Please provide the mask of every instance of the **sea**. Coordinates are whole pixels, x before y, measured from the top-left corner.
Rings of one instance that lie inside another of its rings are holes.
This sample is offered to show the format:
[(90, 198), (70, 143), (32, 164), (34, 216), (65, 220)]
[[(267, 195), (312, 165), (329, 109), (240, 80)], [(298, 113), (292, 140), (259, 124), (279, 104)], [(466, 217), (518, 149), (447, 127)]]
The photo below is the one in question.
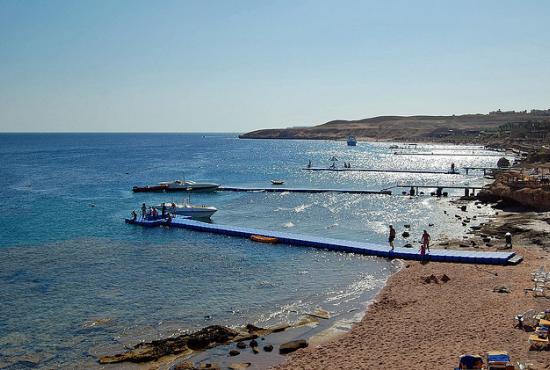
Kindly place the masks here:
[[(456, 209), (447, 198), (438, 199), (428, 195), (413, 197), (400, 195), (404, 189), (391, 187), (406, 184), (483, 184), (482, 172), (468, 175), (358, 172), (319, 172), (303, 170), (310, 160), (315, 167), (348, 162), (353, 167), (447, 171), (453, 161), (458, 169), (464, 166), (495, 166), (498, 158), (482, 147), (426, 144), (415, 146), (400, 145), (399, 151), (436, 153), (440, 156), (394, 155), (393, 142), (359, 142), (356, 147), (348, 147), (345, 141), (276, 140), (246, 140), (233, 133), (223, 134), (0, 134), (0, 369), (97, 367), (97, 357), (138, 343), (196, 330), (212, 324), (239, 326), (251, 323), (261, 327), (295, 320), (322, 307), (335, 317), (363, 309), (398, 267), (396, 262), (380, 258), (283, 245), (268, 245), (237, 238), (170, 228), (142, 228), (126, 224), (123, 219), (144, 202), (148, 204), (188, 200), (186, 193), (133, 193), (131, 187), (178, 179), (214, 182), (227, 186), (271, 187), (271, 179), (283, 179), (286, 187), (332, 188), (378, 190), (391, 188), (394, 196), (324, 193), (217, 192), (188, 194), (191, 203), (218, 207), (210, 222), (385, 244), (390, 223), (398, 229), (397, 245), (412, 243), (416, 248), (423, 228), (428, 230), (434, 239), (461, 235), (465, 228), (454, 220)], [(412, 234), (407, 240), (400, 235), (405, 229)], [(461, 195), (461, 189), (449, 195)]]

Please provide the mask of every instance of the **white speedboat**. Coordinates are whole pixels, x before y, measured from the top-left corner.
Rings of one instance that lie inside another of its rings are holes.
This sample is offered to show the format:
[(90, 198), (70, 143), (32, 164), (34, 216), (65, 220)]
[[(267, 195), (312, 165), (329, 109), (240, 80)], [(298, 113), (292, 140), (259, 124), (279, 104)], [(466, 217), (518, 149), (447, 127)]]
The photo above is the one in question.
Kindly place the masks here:
[[(168, 213), (179, 215), (186, 216), (199, 219), (208, 219), (215, 213), (218, 209), (212, 206), (199, 205), (195, 205), (188, 203), (183, 203), (179, 204), (173, 203), (165, 203), (166, 211)], [(162, 204), (156, 206), (156, 207), (160, 214), (162, 209)]]
[(175, 180), (170, 182), (161, 182), (159, 185), (163, 187), (164, 190), (168, 192), (173, 191), (212, 191), (216, 190), (219, 186), (219, 184), (211, 183), (205, 183), (197, 182), (189, 180)]

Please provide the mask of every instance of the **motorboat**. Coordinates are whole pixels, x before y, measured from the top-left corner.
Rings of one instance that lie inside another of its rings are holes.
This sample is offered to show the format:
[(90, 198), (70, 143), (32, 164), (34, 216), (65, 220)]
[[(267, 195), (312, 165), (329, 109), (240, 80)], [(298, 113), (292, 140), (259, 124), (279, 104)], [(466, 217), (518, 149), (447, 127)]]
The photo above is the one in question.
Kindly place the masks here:
[(157, 185), (150, 185), (141, 187), (135, 186), (131, 189), (135, 192), (164, 192), (187, 191), (212, 191), (216, 190), (219, 186), (219, 184), (211, 183), (207, 183), (197, 182), (189, 180), (176, 180), (168, 182), (162, 182)]
[(211, 191), (216, 190), (219, 186), (219, 184), (211, 183), (205, 183), (197, 182), (189, 180), (175, 180), (170, 182), (162, 182), (158, 185), (166, 186), (165, 191), (169, 192), (172, 191)]
[(275, 180), (271, 180), (271, 183), (274, 185), (283, 185), (284, 183), (284, 181), (282, 180), (277, 180), (273, 179)]
[(347, 145), (350, 146), (355, 146), (357, 145), (357, 141), (355, 137), (351, 135), (349, 137), (348, 135), (347, 141)]
[[(182, 203), (178, 204), (174, 203), (165, 203), (166, 211), (168, 213), (185, 216), (193, 218), (202, 219), (207, 219), (211, 217), (217, 211), (217, 207), (202, 205), (195, 205), (188, 203)], [(162, 204), (155, 206), (159, 212), (162, 210)]]

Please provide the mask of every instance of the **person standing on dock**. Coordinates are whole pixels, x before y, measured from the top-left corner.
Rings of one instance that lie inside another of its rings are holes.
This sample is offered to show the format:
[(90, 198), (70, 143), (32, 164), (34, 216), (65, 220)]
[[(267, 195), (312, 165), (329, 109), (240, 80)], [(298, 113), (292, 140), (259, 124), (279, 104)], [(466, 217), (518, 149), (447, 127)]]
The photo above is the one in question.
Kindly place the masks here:
[(142, 219), (145, 219), (146, 215), (147, 208), (145, 203), (142, 203), (141, 210), (142, 215)]
[(311, 168), (312, 167), (312, 163), (310, 159), (307, 166), (307, 168)]
[(512, 248), (512, 236), (510, 232), (507, 232), (505, 235), (505, 248)]
[(423, 234), (421, 240), (422, 245), (422, 249), (423, 249), (425, 253), (426, 248), (429, 252), (430, 251), (430, 247), (429, 245), (431, 238), (429, 234), (425, 229), (423, 232)]
[(455, 172), (455, 164), (453, 163), (451, 163), (451, 171), (450, 171), (453, 175)]
[(395, 250), (394, 249), (394, 241), (396, 236), (396, 232), (392, 225), (390, 225), (389, 228), (390, 229), (389, 233), (389, 237), (388, 239), (390, 247), (391, 247), (391, 251)]

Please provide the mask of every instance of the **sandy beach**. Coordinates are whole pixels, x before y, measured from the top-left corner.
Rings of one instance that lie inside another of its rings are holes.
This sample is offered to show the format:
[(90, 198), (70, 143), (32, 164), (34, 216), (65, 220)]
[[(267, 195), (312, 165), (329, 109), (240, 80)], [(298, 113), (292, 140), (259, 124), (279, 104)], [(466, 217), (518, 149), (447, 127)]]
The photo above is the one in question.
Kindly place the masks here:
[[(406, 262), (402, 270), (391, 277), (363, 318), (350, 332), (321, 345), (301, 350), (290, 356), (287, 362), (275, 369), (440, 369), (457, 367), (459, 355), (467, 353), (481, 354), (493, 350), (507, 350), (514, 361), (522, 361), (532, 364), (534, 369), (550, 369), (550, 352), (529, 351), (528, 333), (515, 327), (514, 315), (532, 308), (543, 310), (550, 307), (550, 300), (543, 298), (534, 298), (532, 292), (525, 292), (524, 288), (532, 288), (531, 273), (543, 265), (548, 270), (550, 266), (547, 253), (535, 246), (514, 248), (526, 259), (518, 266), (485, 266), (437, 263)], [(425, 278), (433, 274), (439, 279), (439, 283), (426, 283)], [(493, 288), (506, 287), (511, 293), (496, 293)], [(451, 279), (447, 283), (440, 281), (443, 273)]]

